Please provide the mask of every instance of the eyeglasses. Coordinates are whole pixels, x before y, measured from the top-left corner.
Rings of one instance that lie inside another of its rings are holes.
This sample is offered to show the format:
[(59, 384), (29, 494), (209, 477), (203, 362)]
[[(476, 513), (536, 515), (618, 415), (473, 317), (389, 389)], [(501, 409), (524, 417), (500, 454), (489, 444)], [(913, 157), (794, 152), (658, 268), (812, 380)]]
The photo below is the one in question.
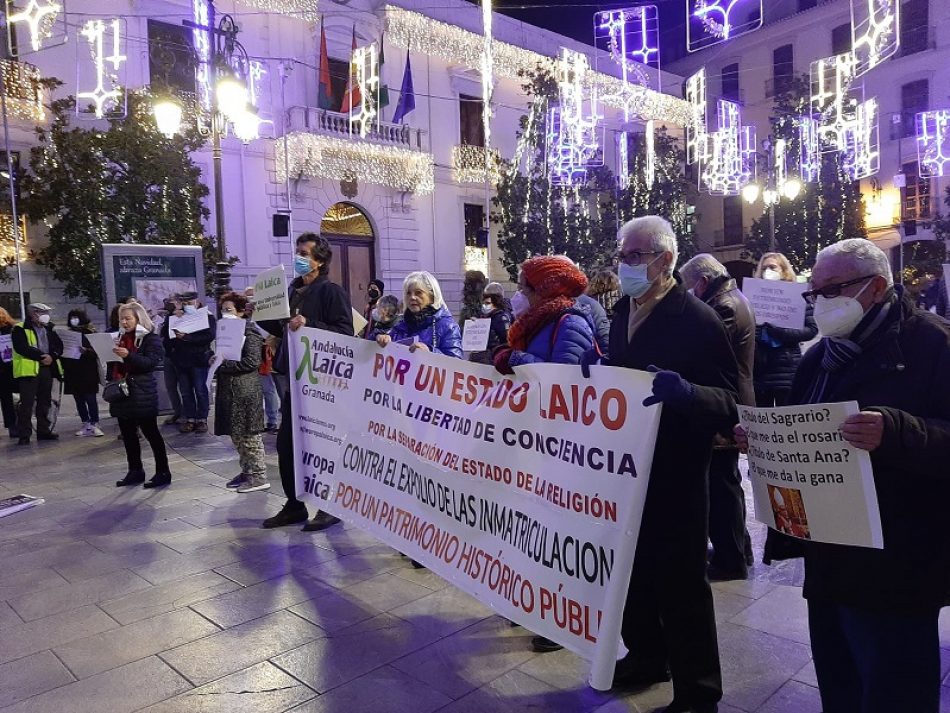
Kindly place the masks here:
[(655, 255), (660, 254), (660, 251), (631, 251), (626, 253), (618, 252), (614, 255), (615, 262), (623, 263), (629, 266), (637, 266), (642, 264), (644, 256)]
[(810, 304), (814, 304), (819, 295), (827, 299), (832, 299), (840, 296), (843, 289), (848, 287), (876, 277), (876, 275), (868, 275), (840, 283), (828, 285), (822, 288), (803, 292), (801, 297)]

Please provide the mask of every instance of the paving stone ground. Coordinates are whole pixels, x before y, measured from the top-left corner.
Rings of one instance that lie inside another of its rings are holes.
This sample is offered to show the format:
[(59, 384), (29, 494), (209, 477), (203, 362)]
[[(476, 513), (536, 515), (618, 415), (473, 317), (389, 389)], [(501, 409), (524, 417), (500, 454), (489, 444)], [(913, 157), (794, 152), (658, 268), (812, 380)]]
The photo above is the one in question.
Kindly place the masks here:
[[(61, 441), (18, 447), (6, 437), (0, 444), (0, 498), (24, 492), (46, 498), (45, 505), (0, 520), (0, 712), (5, 713), (132, 713), (215, 713), (390, 713), (547, 711), (612, 713), (652, 711), (670, 702), (669, 684), (627, 695), (597, 693), (586, 686), (587, 665), (571, 653), (534, 654), (530, 648), (530, 632), (513, 627), (484, 606), (356, 528), (340, 526), (312, 535), (295, 528), (263, 531), (258, 524), (282, 505), (272, 437), (267, 437), (272, 492), (238, 495), (224, 486), (239, 468), (228, 439), (166, 431), (174, 485), (158, 492), (113, 487), (126, 468), (113, 420), (105, 420), (106, 438), (74, 438), (78, 423), (68, 399), (59, 426)], [(819, 713), (820, 705), (809, 648), (799, 562), (770, 568), (757, 564), (749, 581), (714, 584), (725, 691), (721, 713)], [(940, 631), (946, 671), (950, 669), (950, 617)], [(753, 526), (756, 551), (760, 554), (764, 528)], [(944, 688), (943, 712), (950, 713), (950, 688)]]

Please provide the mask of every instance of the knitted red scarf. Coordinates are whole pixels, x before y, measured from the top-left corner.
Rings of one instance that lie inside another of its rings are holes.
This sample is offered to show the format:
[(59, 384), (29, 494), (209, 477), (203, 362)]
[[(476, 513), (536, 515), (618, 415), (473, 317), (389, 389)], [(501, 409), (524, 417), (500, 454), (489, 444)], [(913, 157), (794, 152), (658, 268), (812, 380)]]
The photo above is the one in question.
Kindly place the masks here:
[(514, 350), (525, 351), (532, 338), (545, 326), (558, 318), (560, 314), (574, 306), (575, 299), (564, 296), (560, 296), (546, 299), (531, 307), (516, 320), (510, 329), (508, 335), (509, 344)]

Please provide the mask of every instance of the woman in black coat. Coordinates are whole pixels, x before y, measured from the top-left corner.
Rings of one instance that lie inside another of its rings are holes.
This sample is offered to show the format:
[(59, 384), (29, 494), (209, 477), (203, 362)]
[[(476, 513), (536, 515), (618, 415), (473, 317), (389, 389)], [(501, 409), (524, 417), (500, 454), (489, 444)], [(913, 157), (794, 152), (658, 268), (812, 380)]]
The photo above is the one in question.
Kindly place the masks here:
[[(99, 427), (98, 392), (100, 383), (98, 360), (95, 353), (85, 336), (83, 336), (80, 358), (76, 359), (62, 358), (61, 363), (64, 371), (65, 393), (73, 395), (83, 426), (75, 435), (100, 437), (105, 434)], [(74, 309), (69, 312), (67, 319), (69, 330), (83, 335), (96, 332), (84, 310)]]
[[(18, 436), (16, 424), (16, 410), (13, 397), (14, 389), (14, 383), (12, 367), (12, 346), (8, 354), (0, 354), (0, 410), (2, 414), (3, 424), (11, 438)], [(6, 310), (0, 307), (0, 335), (10, 336), (15, 321)]]
[[(802, 359), (802, 344), (816, 338), (818, 330), (813, 315), (813, 307), (809, 304), (806, 308), (805, 322), (802, 329), (781, 328), (767, 323), (757, 326), (754, 363), (754, 386), (757, 406), (762, 407), (782, 406), (786, 404), (795, 374)], [(754, 274), (756, 278), (794, 282), (796, 278), (788, 259), (780, 253), (766, 253), (762, 257)]]
[[(119, 310), (120, 336), (113, 353), (123, 360), (113, 367), (112, 379), (126, 379), (130, 391), (127, 398), (110, 403), (110, 414), (117, 418), (125, 449), (129, 468), (127, 475), (115, 484), (119, 487), (144, 483), (145, 488), (167, 486), (171, 481), (166, 448), (157, 423), (158, 409), (158, 388), (154, 370), (163, 362), (164, 354), (160, 337), (153, 333), (153, 325), (144, 307), (139, 302), (120, 306)], [(146, 483), (138, 432), (142, 433), (150, 444), (156, 462), (156, 474)]]

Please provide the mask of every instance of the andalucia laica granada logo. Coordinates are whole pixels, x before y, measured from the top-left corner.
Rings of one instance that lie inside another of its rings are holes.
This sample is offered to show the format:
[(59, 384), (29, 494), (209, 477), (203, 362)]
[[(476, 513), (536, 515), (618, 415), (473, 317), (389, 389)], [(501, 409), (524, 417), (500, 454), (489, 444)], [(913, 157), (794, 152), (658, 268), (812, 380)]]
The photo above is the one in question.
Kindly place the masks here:
[(299, 363), (296, 369), (296, 379), (302, 387), (313, 386), (339, 391), (348, 390), (354, 369), (353, 359), (354, 354), (350, 346), (338, 344), (330, 340), (316, 341), (305, 335), (300, 335), (300, 342), (303, 348)]

